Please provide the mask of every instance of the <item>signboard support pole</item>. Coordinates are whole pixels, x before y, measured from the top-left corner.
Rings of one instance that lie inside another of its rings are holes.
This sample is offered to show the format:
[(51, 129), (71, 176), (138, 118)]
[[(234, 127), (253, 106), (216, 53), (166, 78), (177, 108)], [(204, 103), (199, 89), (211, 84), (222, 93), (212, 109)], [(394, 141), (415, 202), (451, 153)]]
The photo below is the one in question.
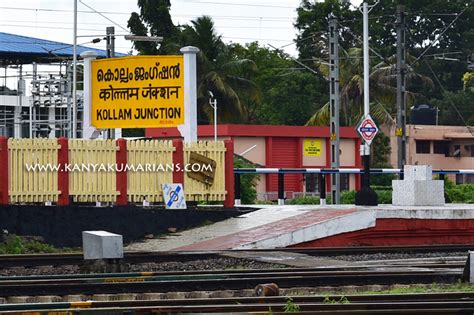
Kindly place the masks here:
[(184, 124), (177, 127), (183, 137), (185, 143), (188, 143), (197, 141), (197, 75), (196, 56), (199, 51), (198, 47), (187, 46), (180, 49), (183, 54), (184, 58), (184, 109)]
[[(361, 189), (356, 193), (355, 200), (355, 205), (378, 205), (378, 195), (370, 187), (370, 146), (366, 141), (361, 147), (361, 153), (364, 166), (364, 170)], [(363, 13), (363, 46), (364, 68), (364, 117), (368, 119), (370, 112), (369, 82), (369, 43), (368, 15), (369, 11), (368, 5), (365, 1), (362, 5)]]
[[(92, 89), (92, 72), (91, 65), (92, 61), (96, 59), (98, 53), (91, 51), (86, 51), (81, 54), (81, 56), (84, 60), (83, 86), (83, 111), (82, 134), (82, 138), (87, 139), (93, 139), (98, 137), (94, 135), (98, 130), (91, 125), (91, 111), (92, 97), (91, 93)], [(77, 112), (73, 112), (73, 115), (77, 115)]]

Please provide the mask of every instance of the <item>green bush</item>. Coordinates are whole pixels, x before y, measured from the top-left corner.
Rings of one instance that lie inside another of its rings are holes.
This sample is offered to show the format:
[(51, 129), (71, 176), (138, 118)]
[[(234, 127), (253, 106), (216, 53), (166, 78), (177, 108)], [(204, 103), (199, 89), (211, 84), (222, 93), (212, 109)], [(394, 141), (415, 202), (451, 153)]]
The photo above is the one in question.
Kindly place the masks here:
[(356, 191), (342, 191), (340, 197), (341, 204), (354, 204), (355, 202), (355, 197)]
[[(383, 189), (384, 190), (375, 189), (376, 194), (377, 192), (378, 198), (378, 203), (381, 204), (391, 204), (392, 202), (392, 192), (391, 190)], [(356, 191), (354, 190), (352, 191), (345, 191), (341, 192), (341, 203), (344, 204), (353, 204), (355, 203), (355, 199)]]
[(392, 190), (375, 190), (378, 196), (378, 203), (381, 204), (391, 204), (392, 202)]
[(450, 201), (452, 203), (474, 203), (474, 185), (472, 184), (461, 184), (459, 185), (446, 185), (445, 191), (446, 199)]
[[(240, 174), (241, 192), (241, 200), (242, 204), (252, 204), (255, 202), (257, 194), (256, 189), (258, 178), (258, 174)], [(254, 168), (257, 166), (250, 162), (238, 156), (234, 156), (234, 168)]]
[(292, 205), (301, 205), (314, 204), (319, 205), (320, 203), (320, 197), (306, 196), (304, 197), (300, 197), (292, 199), (287, 202), (287, 204)]
[(58, 252), (59, 250), (48, 244), (35, 240), (27, 239), (23, 237), (15, 235), (8, 235), (3, 237), (3, 240), (0, 244), (0, 254), (18, 254), (41, 253), (49, 253)]

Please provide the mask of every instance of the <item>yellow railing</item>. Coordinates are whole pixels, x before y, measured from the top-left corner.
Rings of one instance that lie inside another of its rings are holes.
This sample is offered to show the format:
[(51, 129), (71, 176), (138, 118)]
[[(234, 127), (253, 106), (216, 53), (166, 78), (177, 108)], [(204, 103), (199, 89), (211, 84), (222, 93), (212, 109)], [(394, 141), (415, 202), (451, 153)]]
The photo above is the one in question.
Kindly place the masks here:
[[(62, 188), (58, 186), (58, 176), (62, 176), (60, 181), (69, 182), (69, 194), (74, 202), (117, 202), (118, 191), (115, 167), (125, 167), (116, 164), (119, 147), (115, 140), (94, 140), (72, 139), (68, 140), (68, 154), (61, 154), (58, 139), (8, 139), (9, 167), (9, 202), (15, 203), (57, 202)], [(163, 202), (162, 183), (173, 183), (173, 171), (177, 170), (174, 159), (175, 148), (172, 141), (150, 140), (127, 141), (127, 175), (126, 190), (119, 186), (122, 191), (126, 191), (128, 202), (139, 203), (145, 200), (152, 202)], [(177, 162), (182, 155), (184, 165), (189, 163), (191, 151), (200, 154), (216, 162), (213, 184), (206, 183), (189, 177), (187, 172), (175, 173), (177, 178), (184, 177), (184, 190), (188, 201), (224, 201), (226, 197), (225, 182), (225, 156), (226, 148), (224, 142), (202, 141), (190, 144), (185, 144), (182, 152), (176, 152)], [(58, 174), (58, 167), (66, 167), (58, 164), (59, 153), (68, 164), (68, 172)], [(68, 200), (67, 189), (63, 189), (64, 197)], [(26, 165), (37, 168), (29, 171)], [(125, 160), (124, 153), (120, 152), (121, 159)]]
[(207, 184), (191, 178), (186, 173), (184, 176), (184, 190), (186, 195), (186, 199), (192, 201), (224, 201), (226, 196), (225, 183), (225, 154), (226, 150), (224, 141), (198, 141), (198, 142), (186, 144), (184, 146), (184, 163), (188, 163), (190, 154), (192, 151), (205, 156), (215, 161), (216, 163), (216, 167), (214, 181), (212, 185)]
[[(58, 172), (52, 168), (39, 170), (38, 166), (42, 167), (47, 165), (56, 166), (58, 161), (58, 152), (59, 146), (56, 139), (8, 139), (9, 163), (9, 194), (11, 203), (50, 202), (56, 202), (60, 193), (58, 189)], [(27, 165), (32, 167), (37, 166), (36, 170), (28, 170)]]
[(127, 185), (128, 187), (128, 198), (129, 202), (141, 202), (144, 200), (151, 202), (159, 202), (163, 201), (162, 190), (162, 183), (173, 183), (173, 170), (169, 168), (173, 165), (173, 153), (175, 150), (172, 141), (146, 140), (127, 141), (127, 157), (128, 165), (135, 168), (135, 171), (128, 171)]
[[(117, 146), (114, 140), (89, 140), (69, 139), (69, 164), (73, 167), (83, 168), (76, 171), (73, 169), (69, 175), (69, 184), (70, 194), (75, 202), (114, 202), (118, 193), (116, 187), (116, 171), (102, 170), (97, 168), (102, 165), (108, 167), (109, 164), (115, 167)], [(96, 168), (94, 171), (94, 164)], [(90, 166), (88, 168), (83, 166)]]

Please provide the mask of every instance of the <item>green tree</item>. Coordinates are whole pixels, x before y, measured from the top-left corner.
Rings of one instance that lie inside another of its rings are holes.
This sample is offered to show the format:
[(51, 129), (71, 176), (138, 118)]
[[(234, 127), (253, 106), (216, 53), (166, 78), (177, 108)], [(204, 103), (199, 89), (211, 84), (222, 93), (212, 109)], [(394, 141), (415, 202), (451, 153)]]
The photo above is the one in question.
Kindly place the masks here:
[(320, 77), (304, 69), (295, 68), (295, 66), (299, 66), (284, 53), (263, 47), (259, 46), (257, 41), (243, 46), (235, 44), (230, 47), (232, 53), (236, 58), (249, 59), (254, 61), (258, 69), (258, 71), (251, 74), (251, 78), (259, 87), (261, 91), (261, 102), (257, 104), (250, 102), (246, 103), (249, 123), (269, 124), (302, 125), (308, 120), (314, 111), (318, 109), (317, 105), (325, 102), (323, 95), (327, 88), (327, 83)]
[(259, 89), (255, 83), (247, 77), (243, 76), (242, 73), (251, 73), (257, 70), (255, 63), (249, 59), (238, 59), (233, 57), (228, 48), (221, 40), (221, 36), (216, 33), (212, 19), (207, 16), (202, 16), (193, 21), (191, 26), (186, 26), (182, 33), (182, 41), (183, 45), (193, 45), (200, 49), (198, 56), (198, 107), (200, 111), (200, 118), (202, 122), (206, 117), (209, 122), (213, 121), (213, 112), (209, 102), (209, 92), (210, 90), (218, 101), (218, 118), (220, 123), (238, 123), (247, 121), (247, 115), (244, 103), (245, 101), (258, 102), (260, 97)]
[(467, 90), (469, 91), (458, 91), (454, 92), (446, 91), (441, 99), (432, 99), (430, 102), (432, 106), (436, 107), (439, 111), (439, 125), (459, 125), (464, 126), (465, 124), (470, 125), (474, 125), (474, 92)]
[(134, 41), (134, 48), (144, 55), (155, 55), (159, 53), (163, 54), (176, 53), (178, 48), (175, 44), (180, 33), (178, 28), (173, 24), (169, 10), (170, 10), (171, 4), (170, 0), (138, 0), (138, 6), (140, 9), (140, 13), (132, 12), (127, 25), (132, 34), (143, 36), (159, 36), (163, 37), (163, 43)]
[[(341, 112), (341, 125), (352, 126), (356, 125), (363, 115), (363, 98), (364, 90), (362, 49), (358, 48), (352, 48), (347, 51), (343, 50), (341, 60), (339, 65)], [(371, 114), (379, 123), (393, 123), (396, 112), (395, 104), (396, 100), (396, 65), (393, 57), (372, 66), (370, 76)], [(406, 76), (407, 82), (407, 91), (408, 107), (415, 103), (416, 99), (420, 97), (419, 93), (411, 92), (410, 87), (415, 84), (426, 87), (433, 88), (433, 83), (430, 78), (418, 74), (413, 71), (409, 71)], [(322, 108), (315, 113), (307, 123), (309, 125), (329, 125), (329, 105), (327, 102)], [(327, 65), (319, 65), (320, 72), (329, 75), (329, 69)]]
[[(327, 58), (327, 44), (328, 16), (332, 14), (343, 20), (352, 20), (359, 17), (358, 12), (351, 10), (349, 1), (331, 0), (320, 1), (302, 0), (300, 6), (297, 10), (297, 19), (295, 26), (298, 31), (298, 35), (296, 41), (300, 59), (310, 64), (313, 64), (312, 60), (315, 58)], [(347, 49), (354, 46), (356, 42), (348, 28), (341, 29), (341, 45)]]
[[(431, 66), (445, 88), (452, 91), (462, 89), (462, 83), (457, 79), (465, 72), (467, 65), (467, 56), (471, 54), (474, 49), (474, 8), (471, 0), (401, 0), (397, 1), (389, 0), (382, 0), (372, 8), (369, 18), (370, 46), (387, 58), (396, 54), (396, 13), (397, 5), (404, 4), (406, 13), (406, 44), (409, 54), (419, 57), (433, 41), (433, 46), (427, 51), (426, 55), (449, 53), (456, 53), (447, 57), (458, 58), (457, 62), (442, 60), (434, 60), (430, 61)], [(331, 12), (340, 20), (340, 45), (346, 50), (350, 47), (359, 46), (362, 38), (362, 17), (360, 12), (350, 5), (348, 1), (326, 0), (320, 2), (304, 0), (298, 9), (298, 17), (295, 26), (299, 32), (297, 45), (302, 59), (327, 58), (327, 50), (324, 45), (327, 41), (325, 35), (317, 35), (328, 31), (328, 21), (327, 17)], [(419, 74), (433, 78), (429, 67), (420, 59), (412, 67)], [(433, 95), (433, 91), (427, 91), (420, 85), (419, 90), (415, 87), (414, 92)], [(441, 97), (441, 89), (436, 89), (434, 94)], [(368, 3), (373, 4), (373, 0)], [(304, 40), (308, 38), (313, 40)]]

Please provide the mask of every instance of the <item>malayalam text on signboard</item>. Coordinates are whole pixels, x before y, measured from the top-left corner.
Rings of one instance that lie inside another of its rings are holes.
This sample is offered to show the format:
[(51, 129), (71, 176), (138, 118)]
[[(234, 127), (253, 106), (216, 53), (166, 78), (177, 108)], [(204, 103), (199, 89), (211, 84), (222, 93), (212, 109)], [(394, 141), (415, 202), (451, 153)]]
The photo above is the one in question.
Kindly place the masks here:
[(129, 57), (94, 60), (92, 64), (92, 102), (91, 117), (92, 125), (97, 128), (128, 128), (167, 127), (176, 126), (184, 123), (184, 89), (183, 56), (136, 56)]

